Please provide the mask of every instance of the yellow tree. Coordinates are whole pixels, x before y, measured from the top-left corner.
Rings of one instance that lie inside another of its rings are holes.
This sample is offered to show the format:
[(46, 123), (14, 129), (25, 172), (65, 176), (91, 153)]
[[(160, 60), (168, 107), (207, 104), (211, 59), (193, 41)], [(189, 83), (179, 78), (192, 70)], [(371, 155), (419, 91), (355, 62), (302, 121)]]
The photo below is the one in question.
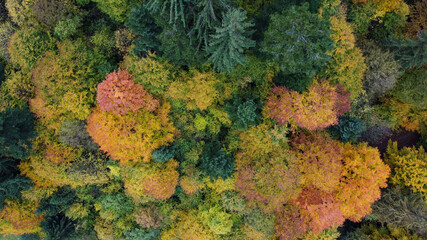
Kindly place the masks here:
[(427, 200), (427, 154), (422, 146), (417, 149), (416, 147), (405, 147), (399, 150), (397, 146), (397, 142), (392, 142), (390, 141), (388, 145), (386, 154), (385, 155), (385, 161), (389, 164), (393, 171), (391, 178), (391, 183), (410, 187), (413, 192), (420, 193)]
[(36, 233), (41, 231), (40, 223), (43, 219), (43, 216), (39, 216), (35, 214), (35, 211), (37, 206), (35, 203), (28, 201), (18, 201), (6, 200), (6, 205), (0, 213), (0, 234), (7, 235), (18, 235)]
[(169, 120), (167, 116), (171, 106), (167, 103), (163, 103), (154, 113), (142, 110), (135, 112), (130, 112), (125, 115), (117, 115), (111, 112), (106, 111), (102, 111), (99, 107), (94, 109), (88, 120), (87, 130), (89, 134), (100, 147), (100, 149), (107, 153), (112, 159), (119, 161), (124, 164), (130, 161), (136, 162), (140, 161), (149, 162), (153, 151), (161, 146), (172, 142), (175, 129), (173, 125)]

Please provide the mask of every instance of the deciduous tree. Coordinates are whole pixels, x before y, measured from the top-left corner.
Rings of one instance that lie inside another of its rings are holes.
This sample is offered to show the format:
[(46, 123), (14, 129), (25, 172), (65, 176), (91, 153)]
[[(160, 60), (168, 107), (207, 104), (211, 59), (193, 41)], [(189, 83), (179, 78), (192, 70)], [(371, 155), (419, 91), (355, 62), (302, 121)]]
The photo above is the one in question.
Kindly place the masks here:
[(311, 130), (321, 129), (338, 123), (338, 117), (350, 109), (350, 103), (348, 99), (348, 94), (340, 85), (334, 86), (331, 85), (327, 82), (316, 82), (308, 89), (308, 91), (301, 94), (295, 91), (290, 91), (284, 87), (275, 87), (272, 91), (273, 95), (268, 98), (268, 101), (265, 106), (268, 116), (273, 118), (281, 125), (285, 124), (289, 121), (294, 122), (298, 126)]
[(141, 85), (135, 84), (133, 76), (129, 74), (126, 70), (119, 69), (118, 71), (107, 74), (106, 79), (98, 85), (97, 98), (97, 102), (100, 109), (104, 111), (110, 111), (116, 114), (124, 115), (131, 111), (135, 112), (141, 109), (145, 111), (153, 112), (157, 108), (159, 104), (158, 100), (154, 99)]

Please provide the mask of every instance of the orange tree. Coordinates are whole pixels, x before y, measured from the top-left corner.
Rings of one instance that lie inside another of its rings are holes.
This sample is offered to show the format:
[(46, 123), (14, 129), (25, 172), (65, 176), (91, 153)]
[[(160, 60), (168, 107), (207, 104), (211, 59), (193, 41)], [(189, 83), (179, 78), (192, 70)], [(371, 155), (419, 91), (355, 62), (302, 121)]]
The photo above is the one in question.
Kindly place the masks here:
[(340, 85), (334, 86), (330, 85), (328, 81), (322, 82), (315, 81), (313, 85), (309, 87), (308, 92), (299, 93), (295, 91), (286, 89), (285, 87), (277, 87), (273, 88), (272, 93), (265, 106), (268, 116), (276, 120), (278, 124), (282, 125), (290, 121), (300, 127), (306, 128), (308, 130), (315, 130), (324, 128), (338, 123), (338, 117), (350, 109), (350, 103), (348, 99), (348, 94)]

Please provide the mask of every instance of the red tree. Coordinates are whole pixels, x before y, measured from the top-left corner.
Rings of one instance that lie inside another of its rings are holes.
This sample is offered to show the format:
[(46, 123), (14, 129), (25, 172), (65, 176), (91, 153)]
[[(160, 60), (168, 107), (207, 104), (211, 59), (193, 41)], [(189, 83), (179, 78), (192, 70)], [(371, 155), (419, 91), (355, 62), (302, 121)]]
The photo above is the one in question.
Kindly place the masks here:
[(100, 108), (105, 111), (111, 111), (117, 114), (124, 115), (130, 111), (134, 112), (142, 108), (147, 111), (153, 111), (157, 108), (159, 104), (158, 100), (154, 99), (141, 85), (135, 83), (133, 77), (125, 70), (118, 69), (118, 71), (107, 74), (106, 79), (98, 85), (97, 103)]

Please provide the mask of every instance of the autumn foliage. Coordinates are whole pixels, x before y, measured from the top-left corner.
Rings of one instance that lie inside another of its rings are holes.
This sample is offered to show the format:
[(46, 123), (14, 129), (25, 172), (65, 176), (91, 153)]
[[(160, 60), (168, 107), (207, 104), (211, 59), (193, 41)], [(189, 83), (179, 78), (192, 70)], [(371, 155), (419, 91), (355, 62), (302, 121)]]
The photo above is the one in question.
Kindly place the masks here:
[(99, 108), (94, 109), (88, 120), (87, 132), (100, 147), (100, 149), (107, 153), (112, 159), (119, 161), (123, 164), (131, 161), (136, 162), (140, 161), (149, 162), (153, 151), (161, 146), (171, 142), (174, 135), (174, 127), (167, 117), (169, 110), (169, 105), (165, 103), (158, 109), (157, 116), (153, 113), (145, 111), (130, 112), (126, 115), (118, 115), (107, 111), (103, 111)]
[(98, 107), (94, 109), (87, 122), (87, 130), (89, 134), (100, 147), (105, 152), (113, 159), (119, 161), (124, 164), (130, 161), (136, 162), (140, 161), (149, 162), (153, 151), (163, 145), (170, 143), (173, 138), (175, 129), (167, 116), (171, 107), (168, 103), (164, 103), (160, 106), (159, 101), (155, 99), (141, 86), (135, 83), (133, 77), (126, 71), (118, 69), (120, 71), (108, 74), (105, 81), (98, 85), (98, 98), (97, 96)]
[(0, 212), (0, 234), (10, 235), (16, 235), (25, 234), (36, 233), (41, 231), (40, 223), (43, 219), (43, 216), (39, 216), (35, 214), (36, 204), (28, 201), (24, 202), (18, 202), (9, 200), (5, 202), (8, 204)]
[(141, 85), (135, 83), (133, 77), (125, 70), (118, 69), (118, 71), (107, 74), (105, 81), (104, 81), (98, 85), (97, 100), (98, 105), (102, 111), (111, 111), (116, 114), (124, 115), (131, 111), (135, 112), (141, 108), (146, 111), (153, 111), (157, 108), (159, 104), (158, 100), (154, 99)]
[(346, 111), (350, 110), (350, 103), (348, 99), (349, 94), (339, 85), (334, 86), (330, 85), (327, 81), (323, 82), (316, 82), (310, 87), (307, 92), (299, 93), (295, 91), (286, 89), (286, 87), (277, 87), (273, 88), (272, 93), (265, 106), (267, 109), (267, 115), (276, 120), (278, 124), (282, 125), (290, 121), (296, 124), (297, 126), (312, 130), (322, 129), (338, 123), (338, 116), (343, 115)]

